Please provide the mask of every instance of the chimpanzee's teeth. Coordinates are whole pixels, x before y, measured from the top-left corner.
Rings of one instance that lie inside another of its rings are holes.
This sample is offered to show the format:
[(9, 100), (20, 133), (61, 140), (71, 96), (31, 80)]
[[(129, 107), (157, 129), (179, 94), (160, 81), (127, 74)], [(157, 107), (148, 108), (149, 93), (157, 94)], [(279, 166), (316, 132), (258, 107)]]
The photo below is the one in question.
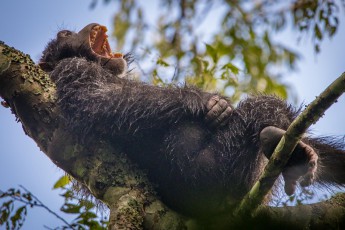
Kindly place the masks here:
[(112, 55), (111, 50), (108, 49), (108, 40), (109, 39), (105, 38), (102, 45), (102, 51), (107, 54), (111, 56)]
[(90, 44), (91, 48), (95, 54), (108, 58), (123, 58), (123, 54), (117, 52), (113, 53), (109, 45), (108, 41), (108, 37), (106, 34), (107, 28), (102, 26), (96, 26), (92, 28), (92, 29), (89, 36)]
[(92, 47), (94, 45), (97, 34), (99, 32), (100, 28), (100, 26), (95, 26), (94, 28), (93, 26), (90, 36), (90, 43)]

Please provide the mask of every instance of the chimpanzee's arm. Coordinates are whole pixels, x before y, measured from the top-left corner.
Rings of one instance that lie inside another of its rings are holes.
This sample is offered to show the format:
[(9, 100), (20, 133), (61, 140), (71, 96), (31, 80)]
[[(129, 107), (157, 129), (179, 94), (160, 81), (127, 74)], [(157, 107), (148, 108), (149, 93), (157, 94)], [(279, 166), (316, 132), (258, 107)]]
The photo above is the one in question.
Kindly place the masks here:
[[(82, 58), (69, 58), (61, 61), (51, 74), (52, 79), (56, 82), (59, 104), (71, 125), (76, 127), (80, 132), (87, 133), (88, 130), (97, 130), (103, 133), (111, 131), (115, 133), (133, 133), (139, 130), (155, 128), (163, 128), (183, 118), (193, 117), (193, 119), (198, 118), (203, 118), (207, 111), (206, 105), (209, 100), (214, 94), (205, 93), (193, 88), (159, 87), (149, 85), (139, 82), (117, 77), (108, 72), (95, 63), (89, 62)], [(101, 126), (108, 130), (99, 130)]]

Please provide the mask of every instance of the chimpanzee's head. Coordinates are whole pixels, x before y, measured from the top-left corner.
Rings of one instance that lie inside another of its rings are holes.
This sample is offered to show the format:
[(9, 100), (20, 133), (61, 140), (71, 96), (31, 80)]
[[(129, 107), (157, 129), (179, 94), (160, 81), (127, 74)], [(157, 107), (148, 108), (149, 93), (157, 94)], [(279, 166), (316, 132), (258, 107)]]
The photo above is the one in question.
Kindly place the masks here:
[(78, 33), (67, 30), (63, 30), (57, 33), (57, 37), (48, 43), (44, 51), (39, 64), (42, 69), (48, 72), (53, 70), (60, 60), (73, 57), (83, 57), (90, 61), (93, 61), (98, 63), (116, 75), (120, 75), (127, 71), (127, 65), (131, 58), (130, 55), (123, 55), (122, 53), (112, 52), (107, 38), (108, 37), (106, 33), (107, 29), (106, 27), (95, 23), (91, 23), (78, 32)]

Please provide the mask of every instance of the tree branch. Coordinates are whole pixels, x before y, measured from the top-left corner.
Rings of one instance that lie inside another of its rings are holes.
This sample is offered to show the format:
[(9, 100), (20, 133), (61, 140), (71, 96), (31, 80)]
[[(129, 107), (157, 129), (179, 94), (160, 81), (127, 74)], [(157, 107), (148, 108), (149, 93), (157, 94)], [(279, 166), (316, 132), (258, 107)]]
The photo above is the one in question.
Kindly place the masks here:
[[(144, 173), (134, 166), (121, 150), (102, 140), (96, 140), (87, 146), (82, 146), (77, 142), (78, 137), (68, 132), (63, 121), (59, 116), (60, 112), (55, 103), (55, 86), (50, 80), (48, 75), (44, 72), (26, 55), (0, 42), (0, 96), (4, 99), (23, 126), (25, 133), (33, 139), (44, 153), (57, 165), (80, 182), (87, 186), (92, 194), (110, 207), (111, 220), (110, 229), (125, 229), (129, 226), (137, 226), (131, 229), (140, 229), (144, 226), (150, 226), (150, 229), (162, 229), (163, 225), (170, 224), (174, 230), (184, 224), (181, 218), (165, 206), (154, 196), (154, 192)], [(126, 212), (133, 209), (131, 200), (136, 200), (136, 212)]]
[(286, 132), (276, 147), (262, 175), (243, 199), (239, 206), (238, 210), (235, 213), (240, 215), (247, 214), (254, 212), (257, 207), (262, 203), (266, 195), (268, 194), (276, 180), (284, 168), (297, 144), (310, 126), (318, 121), (319, 119), (332, 104), (336, 102), (339, 97), (345, 92), (345, 72), (339, 77), (319, 95), (291, 124)]
[[(189, 221), (170, 210), (157, 199), (151, 185), (143, 172), (133, 165), (120, 148), (102, 140), (96, 140), (86, 146), (78, 144), (78, 137), (68, 132), (63, 121), (60, 117), (60, 112), (55, 103), (55, 86), (50, 80), (48, 75), (44, 72), (26, 55), (0, 42), (0, 96), (4, 99), (18, 119), (22, 122), (25, 133), (34, 139), (43, 152), (58, 166), (71, 175), (78, 181), (86, 185), (94, 196), (107, 204), (111, 211), (109, 229), (188, 229), (198, 227), (205, 227), (204, 223)], [(310, 215), (308, 220), (320, 226), (325, 223), (322, 215), (332, 212), (337, 220), (345, 220), (345, 194), (319, 204), (285, 208), (276, 208), (262, 207), (258, 212), (258, 216), (253, 218), (252, 221), (261, 221), (259, 216), (266, 216), (270, 220), (274, 219), (274, 223), (289, 223), (294, 224), (295, 218), (299, 216), (299, 210), (309, 210)], [(216, 217), (211, 227), (219, 226), (225, 228), (240, 222), (227, 215), (223, 217)], [(338, 221), (339, 226), (345, 226), (344, 222)], [(251, 222), (246, 219), (241, 225)], [(266, 226), (271, 226), (272, 221), (268, 221)]]

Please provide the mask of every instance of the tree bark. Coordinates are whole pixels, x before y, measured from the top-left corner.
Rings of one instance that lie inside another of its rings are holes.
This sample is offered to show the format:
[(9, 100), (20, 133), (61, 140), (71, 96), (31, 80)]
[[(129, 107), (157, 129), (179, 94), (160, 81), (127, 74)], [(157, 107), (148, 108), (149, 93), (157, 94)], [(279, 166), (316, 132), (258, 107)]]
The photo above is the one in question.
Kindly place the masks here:
[(94, 196), (108, 205), (111, 215), (109, 229), (141, 229), (145, 227), (151, 229), (164, 229), (164, 226), (171, 226), (167, 229), (181, 229), (184, 224), (183, 219), (165, 206), (155, 197), (154, 192), (144, 173), (132, 164), (125, 154), (115, 147), (104, 141), (96, 140), (85, 147), (79, 144), (75, 135), (67, 131), (63, 120), (59, 115), (59, 110), (55, 103), (55, 86), (50, 80), (49, 76), (43, 71), (26, 55), (0, 42), (0, 96), (4, 99), (23, 126), (24, 132), (34, 140), (40, 148), (55, 164), (87, 187)]
[[(26, 55), (0, 42), (0, 96), (4, 99), (23, 126), (24, 132), (34, 140), (40, 148), (55, 164), (86, 186), (95, 197), (107, 204), (110, 209), (110, 220), (109, 229), (199, 229), (203, 227), (200, 223), (183, 217), (169, 209), (156, 197), (152, 186), (143, 172), (135, 166), (119, 148), (105, 141), (97, 140), (83, 147), (78, 141), (78, 137), (66, 129), (64, 121), (60, 116), (60, 112), (55, 102), (55, 86), (50, 80), (48, 75), (44, 72)], [(237, 225), (243, 227), (246, 223), (259, 224), (266, 227), (273, 226), (285, 226), (297, 228), (303, 228), (307, 227), (320, 228), (325, 226), (340, 229), (345, 227), (345, 195), (342, 194), (327, 201), (316, 204), (293, 207), (275, 208), (262, 206), (255, 217), (245, 217), (233, 219), (230, 214), (225, 217), (216, 217), (213, 224), (207, 225), (207, 229), (219, 229)]]

